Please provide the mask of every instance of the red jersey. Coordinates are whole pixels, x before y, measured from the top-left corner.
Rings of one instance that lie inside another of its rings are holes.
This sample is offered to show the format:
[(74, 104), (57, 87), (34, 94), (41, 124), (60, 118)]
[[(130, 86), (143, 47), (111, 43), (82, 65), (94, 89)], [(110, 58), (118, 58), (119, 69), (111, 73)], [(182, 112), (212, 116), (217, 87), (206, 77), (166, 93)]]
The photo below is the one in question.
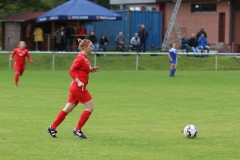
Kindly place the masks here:
[(16, 57), (15, 62), (18, 63), (24, 63), (25, 65), (26, 61), (25, 58), (26, 60), (26, 56), (31, 63), (32, 60), (29, 54), (27, 49), (25, 49), (15, 48), (10, 57), (11, 60), (15, 55), (16, 53)]
[(87, 56), (81, 53), (75, 58), (75, 59), (69, 71), (69, 73), (73, 80), (72, 83), (76, 83), (75, 80), (75, 78), (78, 78), (84, 85), (85, 87), (88, 84), (89, 74), (91, 67), (90, 63), (87, 58)]

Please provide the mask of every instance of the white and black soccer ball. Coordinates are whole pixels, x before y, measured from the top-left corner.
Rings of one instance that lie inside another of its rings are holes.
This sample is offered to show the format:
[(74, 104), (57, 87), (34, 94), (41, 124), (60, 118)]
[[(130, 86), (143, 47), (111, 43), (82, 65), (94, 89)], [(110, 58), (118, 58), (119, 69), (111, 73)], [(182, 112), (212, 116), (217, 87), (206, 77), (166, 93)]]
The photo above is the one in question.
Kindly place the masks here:
[(187, 138), (191, 138), (192, 139), (196, 137), (198, 132), (198, 130), (196, 126), (191, 124), (190, 124), (185, 127), (183, 133), (184, 131), (184, 134)]

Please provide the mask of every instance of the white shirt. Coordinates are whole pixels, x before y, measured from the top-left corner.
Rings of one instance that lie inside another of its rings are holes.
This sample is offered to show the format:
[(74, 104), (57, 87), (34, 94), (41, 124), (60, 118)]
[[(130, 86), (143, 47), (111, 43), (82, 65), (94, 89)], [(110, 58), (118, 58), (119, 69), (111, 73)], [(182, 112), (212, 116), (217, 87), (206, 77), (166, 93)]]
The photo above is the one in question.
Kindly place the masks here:
[(137, 41), (135, 37), (132, 37), (131, 41), (129, 42), (133, 45), (139, 45), (140, 43), (140, 38), (138, 36)]

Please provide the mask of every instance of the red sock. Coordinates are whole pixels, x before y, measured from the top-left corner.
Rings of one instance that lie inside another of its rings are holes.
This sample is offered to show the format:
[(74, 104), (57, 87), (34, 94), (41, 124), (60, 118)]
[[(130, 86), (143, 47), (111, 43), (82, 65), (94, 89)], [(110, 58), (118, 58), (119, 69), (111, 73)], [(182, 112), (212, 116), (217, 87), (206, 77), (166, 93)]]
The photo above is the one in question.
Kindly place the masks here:
[(92, 113), (88, 110), (84, 110), (81, 115), (76, 128), (74, 129), (78, 130), (81, 130), (84, 125), (88, 119), (91, 114)]
[(62, 110), (58, 113), (58, 114), (55, 120), (54, 121), (51, 126), (52, 129), (56, 130), (56, 129), (65, 118), (68, 113)]
[(14, 81), (15, 79), (15, 85), (18, 85), (19, 78), (19, 74), (15, 74)]

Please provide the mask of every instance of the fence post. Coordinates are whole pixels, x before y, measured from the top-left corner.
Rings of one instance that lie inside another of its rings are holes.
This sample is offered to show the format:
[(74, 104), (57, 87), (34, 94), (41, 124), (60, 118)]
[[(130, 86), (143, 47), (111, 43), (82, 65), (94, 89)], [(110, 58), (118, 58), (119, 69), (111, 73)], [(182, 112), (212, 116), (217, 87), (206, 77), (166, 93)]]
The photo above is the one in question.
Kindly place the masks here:
[(96, 65), (96, 60), (97, 62), (96, 55), (96, 51), (94, 54), (94, 68)]
[(136, 70), (138, 70), (138, 60), (139, 56), (138, 58), (138, 52), (136, 55)]
[(11, 63), (10, 58), (11, 54), (10, 47), (10, 38), (14, 36), (11, 35), (6, 35), (7, 37), (7, 43), (8, 47), (7, 48), (9, 52), (9, 70), (11, 70)]
[(215, 61), (215, 69), (217, 72), (218, 68), (218, 54), (216, 52)]
[(11, 59), (10, 61), (11, 52), (9, 50), (9, 70), (11, 70)]
[(52, 69), (54, 72), (55, 66), (55, 52), (52, 52)]
[(43, 34), (46, 35), (48, 38), (48, 53), (50, 50), (50, 34)]

